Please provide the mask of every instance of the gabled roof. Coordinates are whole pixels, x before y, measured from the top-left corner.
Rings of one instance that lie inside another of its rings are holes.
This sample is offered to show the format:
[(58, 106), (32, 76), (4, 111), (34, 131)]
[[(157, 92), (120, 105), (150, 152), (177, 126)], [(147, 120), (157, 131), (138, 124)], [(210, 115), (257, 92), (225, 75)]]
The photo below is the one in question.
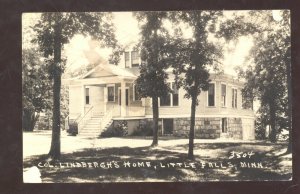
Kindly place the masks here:
[(110, 77), (117, 76), (127, 78), (136, 78), (137, 76), (132, 73), (133, 72), (127, 70), (127, 69), (119, 67), (115, 65), (107, 64), (100, 64), (80, 78), (83, 78), (81, 79), (90, 78), (95, 78), (106, 77)]

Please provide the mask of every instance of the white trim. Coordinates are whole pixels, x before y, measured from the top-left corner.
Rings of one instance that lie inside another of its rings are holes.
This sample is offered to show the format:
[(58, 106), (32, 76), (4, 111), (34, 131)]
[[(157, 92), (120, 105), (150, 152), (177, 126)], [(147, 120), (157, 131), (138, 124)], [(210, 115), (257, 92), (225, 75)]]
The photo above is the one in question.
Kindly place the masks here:
[(213, 81), (208, 84), (214, 84), (214, 106), (209, 106), (209, 102), (208, 104), (209, 100), (208, 93), (210, 92), (206, 91), (207, 95), (206, 93), (207, 98), (207, 102), (206, 107), (213, 108), (217, 107), (216, 104), (216, 94), (217, 96), (216, 90), (217, 86), (216, 81)]
[[(115, 90), (115, 84), (108, 84), (106, 85), (107, 89), (107, 102), (115, 102), (116, 97)], [(108, 89), (109, 87), (113, 87), (114, 89), (113, 88), (114, 94), (114, 100), (113, 101), (109, 101), (108, 94)]]

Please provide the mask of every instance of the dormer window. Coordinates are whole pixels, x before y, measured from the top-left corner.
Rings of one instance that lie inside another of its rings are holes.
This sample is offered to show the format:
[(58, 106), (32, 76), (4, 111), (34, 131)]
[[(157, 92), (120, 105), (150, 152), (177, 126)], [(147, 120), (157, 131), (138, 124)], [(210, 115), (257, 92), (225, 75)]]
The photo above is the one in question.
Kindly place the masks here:
[(125, 67), (128, 68), (130, 67), (130, 52), (125, 52)]
[(131, 57), (132, 67), (138, 67), (139, 65), (139, 55), (138, 51), (132, 51), (131, 53)]

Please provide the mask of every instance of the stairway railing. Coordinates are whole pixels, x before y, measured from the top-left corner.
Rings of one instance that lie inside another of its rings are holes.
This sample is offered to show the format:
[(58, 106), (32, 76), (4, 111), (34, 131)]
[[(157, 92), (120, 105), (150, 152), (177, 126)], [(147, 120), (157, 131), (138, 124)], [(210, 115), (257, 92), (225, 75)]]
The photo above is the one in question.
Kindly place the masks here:
[(78, 128), (79, 130), (83, 129), (84, 125), (85, 127), (86, 121), (90, 120), (91, 116), (92, 118), (93, 112), (93, 106), (91, 106), (85, 114), (81, 117), (79, 119), (77, 123), (78, 123)]
[(114, 106), (104, 114), (101, 120), (101, 130), (103, 130), (106, 125), (112, 120), (112, 115), (114, 108)]

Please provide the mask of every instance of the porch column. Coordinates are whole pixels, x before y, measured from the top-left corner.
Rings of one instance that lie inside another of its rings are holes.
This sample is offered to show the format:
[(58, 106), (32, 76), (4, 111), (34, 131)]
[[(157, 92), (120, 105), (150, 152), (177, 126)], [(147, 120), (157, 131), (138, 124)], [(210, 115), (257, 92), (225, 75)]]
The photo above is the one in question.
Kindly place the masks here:
[(81, 92), (82, 100), (81, 105), (82, 103), (81, 110), (81, 116), (83, 116), (85, 112), (85, 94), (86, 96), (85, 91), (85, 85), (82, 85), (81, 88)]
[(121, 110), (121, 117), (126, 116), (126, 93), (125, 89), (126, 85), (124, 81), (122, 81), (121, 84), (121, 108), (120, 106)]

